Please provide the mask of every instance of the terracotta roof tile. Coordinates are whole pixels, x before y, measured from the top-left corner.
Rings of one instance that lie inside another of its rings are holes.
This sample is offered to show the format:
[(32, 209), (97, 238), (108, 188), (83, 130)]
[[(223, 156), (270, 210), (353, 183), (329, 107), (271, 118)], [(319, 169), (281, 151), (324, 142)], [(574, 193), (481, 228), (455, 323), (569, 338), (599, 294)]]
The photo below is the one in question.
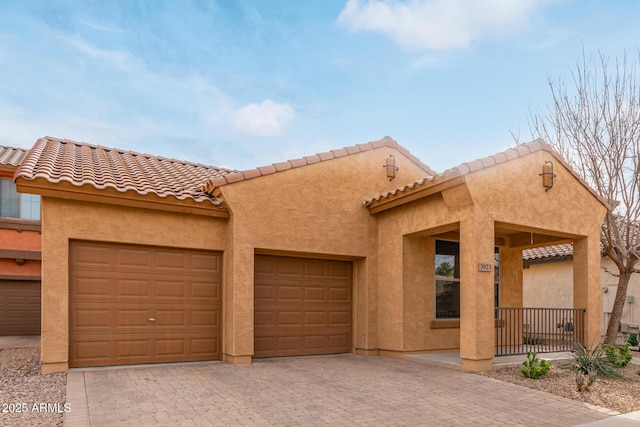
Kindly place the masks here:
[(350, 146), (345, 148), (349, 154), (353, 154), (357, 153), (361, 151), (359, 147), (360, 146), (354, 145), (356, 146)]
[(316, 163), (317, 163), (321, 161), (320, 156), (316, 154), (316, 155), (302, 157), (308, 162), (306, 163), (310, 165)]
[(335, 157), (336, 158), (343, 157), (349, 154), (349, 153), (346, 149), (342, 148), (344, 149), (331, 150), (331, 151)]
[(92, 145), (82, 142), (46, 137), (38, 140), (24, 159), (15, 176), (28, 180), (43, 179), (52, 183), (66, 181), (76, 186), (89, 185), (99, 189), (112, 188), (121, 192), (133, 191), (141, 195), (154, 194), (160, 197), (172, 196), (179, 200), (193, 199), (198, 202), (210, 202), (219, 206), (221, 201), (202, 191), (201, 187), (203, 182), (229, 174), (231, 170), (183, 161), (99, 146)]
[(261, 176), (261, 174), (259, 170), (255, 169), (251, 170), (245, 171), (243, 173), (244, 179), (250, 179), (255, 178)]
[(523, 260), (527, 263), (546, 262), (566, 260), (571, 259), (573, 255), (573, 245), (569, 243), (563, 244), (541, 247), (528, 249), (523, 250)]
[(266, 175), (271, 174), (277, 172), (277, 170), (275, 166), (273, 165), (269, 165), (271, 166), (266, 166), (257, 168), (261, 173), (261, 175)]
[(284, 162), (276, 163), (274, 165), (277, 171), (279, 172), (287, 170), (292, 168), (292, 164), (288, 161)]
[(15, 166), (19, 166), (24, 158), (29, 151), (25, 149), (6, 146), (0, 146), (0, 164), (4, 165)]
[(294, 168), (298, 167), (305, 166), (308, 164), (307, 160), (304, 158), (300, 158), (302, 159), (298, 159), (290, 160), (291, 166)]
[(324, 161), (332, 159), (335, 157), (333, 153), (331, 152), (325, 152), (321, 153), (318, 153), (319, 157), (320, 157), (321, 161)]
[[(302, 167), (324, 161), (326, 161), (382, 147), (391, 147), (396, 149), (428, 173), (435, 174), (435, 172), (390, 137), (384, 137), (383, 139), (363, 144), (359, 144), (352, 146), (300, 158), (267, 166), (258, 167), (254, 170), (230, 173), (222, 177), (213, 178), (201, 186), (202, 191), (211, 193), (218, 187), (233, 183), (295, 168)], [(254, 173), (259, 170), (259, 174)]]

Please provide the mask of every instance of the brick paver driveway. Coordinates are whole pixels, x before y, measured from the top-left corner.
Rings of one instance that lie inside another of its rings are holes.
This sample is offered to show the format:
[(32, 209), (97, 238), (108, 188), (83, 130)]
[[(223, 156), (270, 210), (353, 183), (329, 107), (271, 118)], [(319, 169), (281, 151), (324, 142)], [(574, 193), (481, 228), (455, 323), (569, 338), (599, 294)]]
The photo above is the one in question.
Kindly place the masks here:
[(239, 366), (216, 362), (123, 368), (73, 370), (69, 371), (67, 400), (72, 406), (72, 411), (66, 415), (65, 425), (165, 425), (169, 426), (242, 425), (365, 425), (426, 425), (430, 426), (479, 425), (569, 426), (602, 419), (608, 416), (581, 403), (473, 374), (415, 362), (387, 358), (350, 355), (259, 359), (251, 365)]

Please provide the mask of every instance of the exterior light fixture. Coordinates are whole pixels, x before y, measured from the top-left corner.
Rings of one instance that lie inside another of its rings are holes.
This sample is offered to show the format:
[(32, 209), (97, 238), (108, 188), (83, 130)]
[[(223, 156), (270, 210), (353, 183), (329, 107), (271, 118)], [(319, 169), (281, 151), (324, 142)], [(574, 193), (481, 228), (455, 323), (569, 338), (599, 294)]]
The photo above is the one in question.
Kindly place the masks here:
[(386, 175), (388, 179), (389, 177), (389, 181), (393, 181), (399, 168), (395, 166), (395, 159), (394, 155), (388, 155), (390, 156), (386, 159), (386, 163), (382, 166), (387, 169), (386, 170)]
[(16, 259), (16, 264), (21, 266), (25, 264), (25, 260), (23, 259)]
[(554, 182), (554, 178), (557, 176), (554, 173), (553, 163), (550, 161), (545, 161), (542, 172), (538, 175), (542, 177), (542, 184), (545, 189), (545, 193), (546, 192), (553, 188)]

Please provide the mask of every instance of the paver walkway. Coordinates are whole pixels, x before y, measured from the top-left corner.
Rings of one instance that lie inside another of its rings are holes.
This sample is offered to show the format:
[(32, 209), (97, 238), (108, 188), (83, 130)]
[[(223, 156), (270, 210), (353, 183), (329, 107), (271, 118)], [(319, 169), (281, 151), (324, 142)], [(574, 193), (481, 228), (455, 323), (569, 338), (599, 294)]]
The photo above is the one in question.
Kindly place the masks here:
[(476, 375), (436, 366), (390, 358), (349, 355), (262, 359), (250, 365), (238, 366), (217, 362), (100, 369), (77, 369), (69, 371), (67, 397), (72, 409), (65, 416), (65, 426), (164, 425), (168, 426), (253, 425), (319, 425), (342, 426), (360, 425), (499, 426), (569, 426), (604, 419), (607, 415), (582, 403)]

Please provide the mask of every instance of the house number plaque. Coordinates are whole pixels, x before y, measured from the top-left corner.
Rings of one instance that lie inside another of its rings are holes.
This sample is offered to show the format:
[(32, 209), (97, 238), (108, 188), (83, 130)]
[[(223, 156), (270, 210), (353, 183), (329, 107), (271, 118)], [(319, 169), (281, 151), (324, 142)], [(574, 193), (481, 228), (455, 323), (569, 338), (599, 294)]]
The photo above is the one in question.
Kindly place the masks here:
[(491, 272), (492, 270), (492, 265), (487, 263), (479, 263), (478, 266), (478, 271), (483, 272)]

